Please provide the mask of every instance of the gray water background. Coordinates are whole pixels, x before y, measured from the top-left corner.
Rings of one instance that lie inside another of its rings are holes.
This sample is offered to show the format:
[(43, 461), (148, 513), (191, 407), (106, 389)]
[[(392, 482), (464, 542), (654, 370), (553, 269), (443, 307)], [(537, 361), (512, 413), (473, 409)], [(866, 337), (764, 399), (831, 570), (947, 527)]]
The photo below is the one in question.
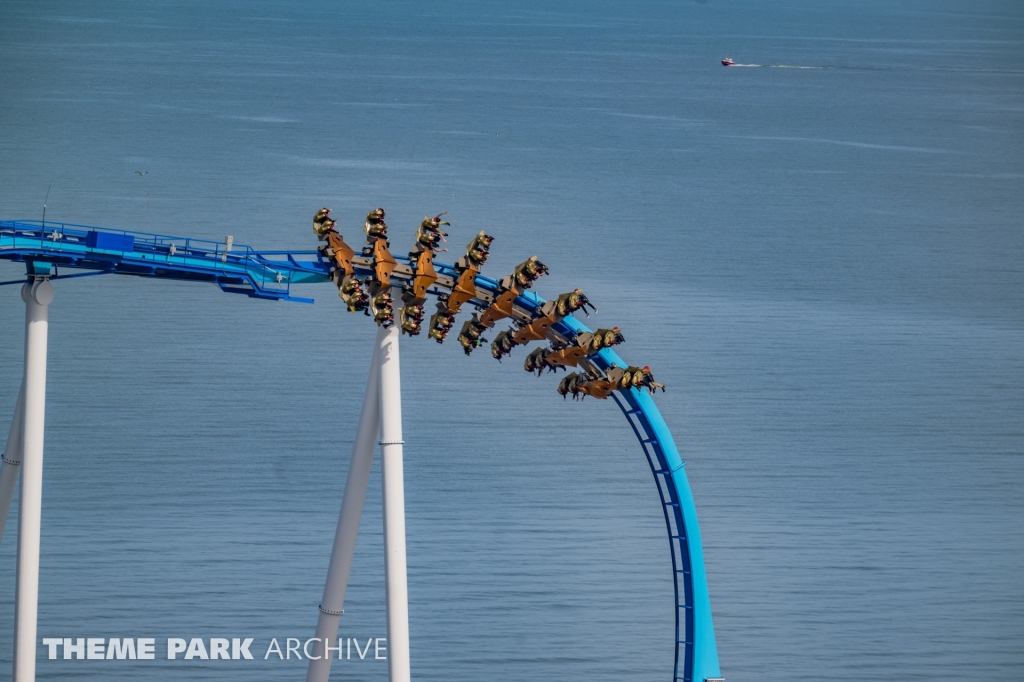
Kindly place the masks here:
[[(497, 237), (486, 272), (497, 277), (534, 253), (552, 268), (536, 289), (546, 297), (580, 286), (601, 309), (592, 324), (623, 327), (625, 360), (650, 367), (669, 390), (656, 399), (682, 450), (699, 511), (722, 670), (728, 681), (1024, 679), (1024, 366), (1024, 143), (1024, 9), (1013, 2), (711, 2), (537, 3), (3, 2), (0, 6), (0, 217), (38, 219), (49, 183), (49, 219), (286, 248), (312, 248), (311, 214), (327, 204), (352, 242), (368, 208), (384, 205), (399, 253), (424, 214), (449, 210), (452, 256), (481, 228)], [(170, 637), (253, 636), (258, 656), (272, 637), (312, 635), (374, 331), (368, 319), (347, 314), (329, 286), (299, 288), (316, 306), (254, 301), (203, 285), (107, 276), (57, 282), (51, 318), (39, 637), (158, 637)], [(668, 680), (672, 662), (672, 586), (665, 529), (648, 466), (611, 401), (564, 402), (554, 391), (557, 379), (524, 374), (520, 349), (505, 363), (416, 337), (402, 342), (412, 664), (416, 680)], [(299, 680), (300, 662), (47, 661), (40, 645), (39, 680)], [(341, 635), (384, 636), (379, 474), (374, 471)], [(0, 415), (11, 415), (21, 371), (24, 309), (15, 286), (0, 288)], [(0, 547), (0, 671), (11, 655), (15, 513)], [(383, 662), (336, 662), (334, 679), (386, 680)], [(22, 266), (0, 263), (0, 281), (21, 277)], [(722, 57), (763, 67), (723, 69)]]

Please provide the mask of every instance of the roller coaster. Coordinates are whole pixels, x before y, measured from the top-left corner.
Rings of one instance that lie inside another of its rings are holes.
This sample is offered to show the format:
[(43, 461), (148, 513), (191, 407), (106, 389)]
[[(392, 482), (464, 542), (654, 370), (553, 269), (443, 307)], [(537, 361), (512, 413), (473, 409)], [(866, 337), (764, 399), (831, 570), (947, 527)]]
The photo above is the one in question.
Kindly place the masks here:
[[(491, 354), (499, 361), (533, 341), (542, 343), (525, 357), (524, 369), (538, 375), (565, 370), (555, 389), (564, 397), (614, 399), (639, 441), (655, 480), (668, 532), (674, 584), (675, 618), (675, 659), (672, 682), (717, 682), (721, 677), (695, 505), (678, 448), (652, 397), (664, 385), (657, 383), (649, 367), (627, 365), (613, 349), (626, 340), (620, 328), (590, 330), (573, 315), (595, 307), (579, 288), (547, 301), (532, 291), (533, 284), (549, 270), (534, 255), (500, 280), (481, 275), (494, 238), (480, 231), (453, 265), (433, 260), (446, 237), (442, 215), (423, 218), (408, 256), (392, 255), (384, 209), (370, 210), (362, 228), (366, 242), (357, 249), (347, 244), (326, 207), (313, 218), (313, 230), (320, 244), (316, 250), (258, 251), (227, 238), (222, 242), (42, 221), (0, 221), (0, 259), (26, 263), (26, 278), (0, 284), (21, 284), (26, 308), (25, 373), (0, 470), (0, 538), (17, 481), (21, 479), (14, 669), (15, 682), (34, 682), (48, 309), (55, 280), (110, 274), (213, 283), (226, 292), (262, 299), (310, 303), (314, 300), (293, 295), (291, 285), (332, 282), (349, 311), (368, 315), (379, 327), (320, 612), (307, 682), (327, 681), (331, 659), (321, 646), (336, 637), (374, 448), (380, 444), (384, 492), (385, 556), (390, 682), (409, 681), (408, 632), (398, 341), (401, 335), (418, 336), (426, 326), (428, 339), (446, 342), (458, 316), (467, 306), (473, 310), (456, 337), (467, 356), (489, 342), (485, 335), (503, 320), (511, 324), (490, 341)], [(427, 323), (425, 307), (432, 296), (437, 308)]]

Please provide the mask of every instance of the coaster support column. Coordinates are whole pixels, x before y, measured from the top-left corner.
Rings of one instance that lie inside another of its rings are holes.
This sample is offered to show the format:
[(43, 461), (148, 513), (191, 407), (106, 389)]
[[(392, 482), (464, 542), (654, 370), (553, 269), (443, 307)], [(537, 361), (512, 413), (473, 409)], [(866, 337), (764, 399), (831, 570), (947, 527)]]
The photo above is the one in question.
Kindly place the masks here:
[(354, 551), (380, 426), (379, 373), (378, 348), (386, 330), (380, 329), (375, 343), (358, 426), (340, 512), (319, 614), (315, 637), (306, 678), (306, 682), (327, 682), (333, 658), (324, 655), (325, 643), (334, 641), (337, 636), (353, 559)]
[(379, 339), (381, 440), (385, 566), (389, 682), (410, 682), (409, 628), (404, 493), (403, 448), (399, 351), (399, 326), (392, 325)]
[(13, 663), (13, 682), (34, 682), (35, 676), (41, 522), (41, 506), (44, 440), (48, 326), (48, 307), (54, 297), (54, 290), (47, 276), (37, 276), (22, 288), (22, 297), (26, 304), (26, 325), (22, 463), (18, 535), (15, 616), (16, 626)]

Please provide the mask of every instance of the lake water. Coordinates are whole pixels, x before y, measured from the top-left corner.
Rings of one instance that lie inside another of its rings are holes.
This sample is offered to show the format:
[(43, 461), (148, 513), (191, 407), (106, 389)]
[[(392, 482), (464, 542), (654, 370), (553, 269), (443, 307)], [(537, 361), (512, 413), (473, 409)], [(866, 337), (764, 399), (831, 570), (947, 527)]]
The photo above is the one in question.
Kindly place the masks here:
[[(710, 2), (480, 3), (5, 2), (0, 7), (0, 218), (38, 218), (49, 185), (48, 219), (247, 243), (260, 248), (314, 248), (310, 219), (325, 204), (353, 242), (367, 209), (384, 205), (398, 253), (424, 214), (449, 211), (452, 257), (482, 228), (496, 237), (485, 273), (498, 277), (532, 254), (552, 269), (536, 288), (545, 297), (580, 286), (601, 310), (591, 323), (624, 329), (623, 358), (650, 367), (669, 390), (656, 399), (683, 452), (700, 516), (722, 671), (728, 681), (1021, 679), (1024, 674), (1024, 11), (1018, 2)], [(369, 319), (347, 314), (329, 286), (301, 288), (316, 306), (254, 301), (199, 284), (103, 277), (57, 282), (51, 317), (39, 637), (155, 637), (157, 661), (49, 661), (40, 645), (39, 680), (303, 680), (304, 662), (261, 657), (271, 638), (312, 636), (374, 332)], [(662, 516), (646, 461), (613, 403), (562, 401), (554, 379), (521, 371), (522, 351), (504, 363), (417, 337), (402, 341), (412, 665), (415, 680), (670, 680), (673, 630), (671, 570)], [(374, 471), (340, 634), (365, 639), (385, 636), (379, 471)], [(23, 307), (15, 286), (0, 288), (0, 422), (12, 413), (22, 369)], [(161, 661), (166, 637), (254, 637), (254, 661)], [(0, 555), (0, 667), (12, 649), (16, 512), (11, 514)], [(385, 680), (386, 664), (368, 659), (335, 662), (334, 679)], [(21, 277), (22, 267), (0, 262), (0, 282)], [(755, 66), (722, 68), (724, 56)]]

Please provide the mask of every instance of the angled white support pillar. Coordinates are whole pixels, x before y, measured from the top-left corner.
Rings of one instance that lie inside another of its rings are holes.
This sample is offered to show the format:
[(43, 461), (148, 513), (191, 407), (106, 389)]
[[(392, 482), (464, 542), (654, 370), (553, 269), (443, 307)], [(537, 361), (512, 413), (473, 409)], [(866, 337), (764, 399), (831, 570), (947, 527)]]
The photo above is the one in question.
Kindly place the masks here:
[(404, 492), (402, 420), (399, 354), (399, 326), (391, 326), (379, 337), (381, 437), (384, 536), (389, 682), (411, 682), (410, 657)]
[(22, 456), (24, 409), (24, 396), (25, 386), (23, 377), (9, 433), (0, 463), (0, 539), (2, 539), (19, 473)]
[(379, 409), (379, 365), (377, 353), (380, 341), (387, 331), (380, 329), (375, 345), (345, 488), (319, 614), (315, 637), (317, 641), (313, 646), (306, 678), (307, 682), (328, 682), (334, 649), (324, 655), (324, 642), (333, 643), (337, 636), (359, 527), (380, 426)]
[(48, 330), (48, 307), (54, 297), (54, 290), (48, 279), (39, 277), (22, 288), (22, 297), (26, 304), (26, 324), (22, 468), (18, 534), (15, 616), (16, 628), (14, 645), (13, 682), (34, 682), (35, 677), (42, 491)]

